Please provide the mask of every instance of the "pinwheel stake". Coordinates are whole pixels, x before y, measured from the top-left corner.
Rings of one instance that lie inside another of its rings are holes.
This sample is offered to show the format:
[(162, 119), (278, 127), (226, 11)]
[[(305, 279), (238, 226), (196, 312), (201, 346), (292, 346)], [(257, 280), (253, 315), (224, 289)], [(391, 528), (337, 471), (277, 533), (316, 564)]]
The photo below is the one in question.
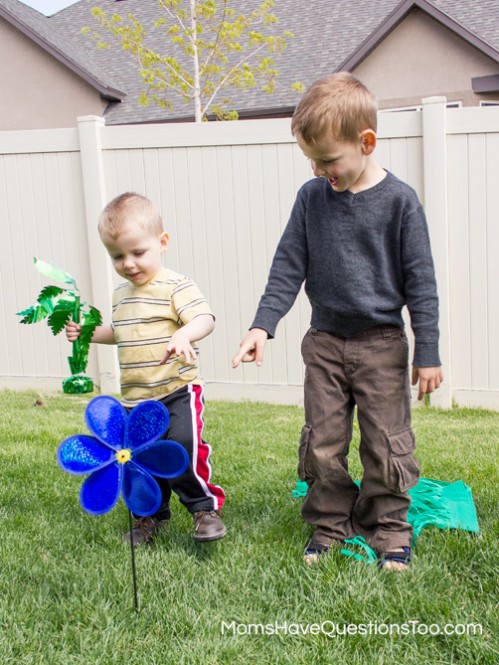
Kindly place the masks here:
[(188, 454), (180, 444), (171, 440), (159, 440), (168, 428), (169, 416), (167, 408), (160, 402), (151, 400), (140, 403), (129, 412), (115, 398), (108, 396), (97, 396), (89, 402), (85, 411), (85, 421), (92, 435), (78, 434), (66, 438), (60, 445), (57, 452), (58, 463), (66, 472), (77, 475), (90, 474), (83, 483), (80, 493), (80, 502), (84, 510), (95, 515), (100, 515), (112, 510), (121, 494), (129, 512), (130, 541), (132, 548), (132, 567), (134, 590), (135, 610), (138, 611), (136, 572), (132, 528), (132, 512), (139, 516), (150, 516), (157, 512), (162, 502), (161, 490), (154, 476), (170, 479), (181, 475), (188, 466)]
[(55, 286), (46, 286), (40, 293), (37, 300), (37, 304), (25, 310), (18, 312), (18, 316), (22, 316), (21, 323), (26, 324), (35, 323), (48, 317), (48, 324), (55, 336), (63, 330), (70, 320), (82, 324), (80, 337), (72, 345), (72, 356), (67, 357), (72, 375), (63, 381), (63, 392), (70, 394), (81, 394), (93, 391), (93, 382), (85, 373), (88, 360), (89, 347), (94, 329), (103, 322), (100, 312), (95, 308), (81, 302), (79, 292), (74, 278), (66, 272), (46, 262), (34, 258), (35, 267), (45, 276), (71, 286), (72, 290)]

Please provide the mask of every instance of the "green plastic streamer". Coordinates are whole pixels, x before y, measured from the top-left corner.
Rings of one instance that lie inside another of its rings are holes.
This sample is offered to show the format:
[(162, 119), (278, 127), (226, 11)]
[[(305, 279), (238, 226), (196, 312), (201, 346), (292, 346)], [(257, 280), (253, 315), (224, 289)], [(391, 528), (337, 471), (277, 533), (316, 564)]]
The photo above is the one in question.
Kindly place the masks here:
[[(441, 529), (459, 529), (474, 533), (479, 533), (479, 527), (471, 490), (462, 480), (448, 482), (425, 478), (420, 478), (419, 483), (408, 492), (411, 498), (411, 503), (408, 513), (408, 522), (413, 526), (413, 533), (412, 544), (414, 545), (423, 528), (430, 526), (435, 526)], [(361, 536), (357, 536), (353, 539), (344, 541), (347, 545), (352, 545), (364, 551), (363, 555), (345, 549), (341, 552), (349, 557), (369, 563), (374, 561), (373, 557), (374, 553)], [(309, 490), (306, 482), (298, 480), (292, 494), (293, 498), (304, 498)], [(355, 481), (359, 487), (361, 482)]]

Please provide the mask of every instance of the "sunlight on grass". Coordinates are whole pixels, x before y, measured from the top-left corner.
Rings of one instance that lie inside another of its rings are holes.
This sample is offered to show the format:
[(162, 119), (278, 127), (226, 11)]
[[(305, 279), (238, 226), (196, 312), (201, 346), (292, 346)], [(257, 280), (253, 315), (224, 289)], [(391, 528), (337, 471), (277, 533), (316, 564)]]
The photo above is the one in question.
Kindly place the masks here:
[[(88, 397), (44, 395), (44, 406), (35, 406), (36, 393), (4, 391), (0, 393), (1, 472), (0, 495), (0, 563), (2, 574), (0, 585), (0, 662), (40, 665), (99, 664), (282, 664), (298, 665), (302, 663), (379, 664), (495, 663), (499, 661), (494, 599), (497, 592), (498, 470), (499, 413), (462, 409), (446, 411), (424, 408), (414, 410), (414, 424), (423, 476), (448, 481), (462, 480), (472, 488), (481, 530), (479, 535), (425, 528), (414, 549), (414, 565), (406, 575), (391, 575), (332, 551), (317, 567), (304, 567), (301, 554), (311, 530), (301, 519), (300, 502), (290, 496), (296, 480), (296, 450), (303, 417), (301, 408), (263, 404), (211, 402), (207, 404), (205, 437), (213, 446), (213, 480), (224, 487), (228, 496), (223, 516), (230, 532), (222, 542), (199, 544), (192, 542), (192, 519), (175, 497), (172, 503), (172, 519), (154, 546), (136, 551), (140, 613), (134, 612), (129, 548), (121, 540), (129, 522), (123, 503), (101, 518), (88, 515), (80, 507), (78, 497), (82, 479), (64, 473), (55, 462), (56, 447), (67, 435), (86, 431), (83, 416)], [(482, 635), (362, 634), (341, 635), (313, 634), (248, 634), (247, 625), (282, 626), (287, 624), (307, 626), (404, 624), (482, 624)], [(353, 476), (360, 478), (357, 429), (350, 456)]]

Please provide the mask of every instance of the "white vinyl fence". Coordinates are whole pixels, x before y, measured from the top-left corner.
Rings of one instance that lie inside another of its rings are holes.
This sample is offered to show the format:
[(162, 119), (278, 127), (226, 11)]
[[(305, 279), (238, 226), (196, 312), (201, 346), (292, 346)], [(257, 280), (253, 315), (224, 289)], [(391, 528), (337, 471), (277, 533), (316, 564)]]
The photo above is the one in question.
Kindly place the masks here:
[[(201, 361), (208, 397), (301, 403), (303, 373), (299, 343), (309, 324), (309, 305), (302, 293), (278, 329), (276, 339), (269, 344), (263, 368), (245, 366), (233, 371), (229, 365), (250, 322), (265, 284), (275, 247), (287, 221), (298, 188), (313, 174), (290, 133), (290, 119), (206, 123), (105, 127), (101, 118), (83, 117), (74, 130), (0, 132), (0, 222), (4, 238), (0, 246), (0, 387), (57, 390), (69, 372), (66, 358), (71, 351), (63, 333), (54, 339), (45, 323), (21, 326), (15, 313), (33, 304), (45, 281), (33, 267), (33, 256), (53, 263), (74, 275), (84, 300), (96, 306), (109, 319), (111, 293), (115, 277), (95, 230), (100, 209), (116, 194), (135, 190), (148, 196), (159, 207), (171, 238), (165, 264), (197, 281), (218, 317), (214, 334), (201, 342)], [(453, 403), (499, 409), (499, 302), (496, 295), (499, 278), (499, 108), (446, 109), (444, 97), (424, 99), (422, 112), (380, 113), (377, 154), (380, 163), (413, 186), (424, 203), (428, 218), (439, 287), (441, 318), (441, 350), (445, 382), (431, 402), (446, 408)], [(115, 348), (97, 345), (91, 348), (88, 372), (104, 392), (119, 392)]]

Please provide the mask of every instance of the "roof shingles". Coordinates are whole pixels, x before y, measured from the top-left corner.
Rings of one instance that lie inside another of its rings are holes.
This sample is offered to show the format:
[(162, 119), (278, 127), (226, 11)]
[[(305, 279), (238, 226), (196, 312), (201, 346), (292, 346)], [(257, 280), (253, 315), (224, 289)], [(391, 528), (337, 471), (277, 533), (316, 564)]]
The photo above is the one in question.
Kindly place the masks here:
[[(295, 39), (288, 39), (285, 53), (276, 61), (279, 77), (274, 94), (267, 99), (258, 88), (228, 93), (234, 106), (243, 114), (265, 108), (293, 108), (299, 98), (292, 88), (293, 82), (300, 81), (306, 85), (321, 76), (336, 70), (386, 19), (402, 0), (275, 0), (274, 12), (280, 20), (278, 26), (272, 28), (273, 32), (288, 30), (295, 34)], [(133, 13), (150, 27), (153, 47), (160, 52), (165, 52), (165, 39), (152, 28), (152, 23), (159, 15), (157, 0), (127, 0), (119, 4), (112, 0), (81, 0), (48, 19), (21, 4), (16, 0), (0, 0), (0, 6), (14, 13), (61, 51), (72, 57), (79, 67), (84, 68), (105, 87), (125, 91), (127, 95), (123, 102), (111, 103), (106, 113), (106, 123), (113, 124), (160, 121), (192, 117), (191, 108), (180, 100), (174, 101), (171, 111), (153, 104), (146, 107), (139, 105), (138, 100), (143, 87), (137, 62), (117, 45), (111, 49), (99, 50), (89, 36), (81, 33), (83, 26), (98, 27), (91, 13), (92, 8), (97, 5), (109, 13), (117, 13), (123, 16)], [(497, 51), (499, 59), (499, 17), (498, 0), (430, 0), (432, 4)], [(260, 4), (261, 0), (232, 0), (230, 5), (246, 14)]]

